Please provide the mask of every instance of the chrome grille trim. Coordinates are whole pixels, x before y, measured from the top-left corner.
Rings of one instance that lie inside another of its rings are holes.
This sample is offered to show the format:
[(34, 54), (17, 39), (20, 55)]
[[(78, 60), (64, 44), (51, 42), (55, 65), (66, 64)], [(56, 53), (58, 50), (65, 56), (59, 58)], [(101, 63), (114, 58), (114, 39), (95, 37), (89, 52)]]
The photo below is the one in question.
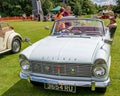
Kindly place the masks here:
[(55, 63), (49, 62), (34, 61), (31, 61), (30, 64), (30, 70), (32, 73), (43, 74), (49, 75), (64, 76), (79, 77), (89, 77), (93, 76), (91, 74), (92, 65), (90, 64), (79, 64), (65, 63), (57, 63), (53, 62)]

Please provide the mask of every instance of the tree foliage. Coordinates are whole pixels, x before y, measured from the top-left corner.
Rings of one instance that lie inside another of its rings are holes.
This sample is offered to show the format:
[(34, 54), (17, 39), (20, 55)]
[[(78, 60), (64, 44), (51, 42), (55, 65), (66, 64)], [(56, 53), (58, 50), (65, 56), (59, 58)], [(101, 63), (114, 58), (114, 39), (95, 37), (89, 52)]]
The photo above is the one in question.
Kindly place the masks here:
[[(44, 15), (48, 14), (52, 8), (53, 8), (59, 5), (60, 6), (64, 6), (64, 7), (69, 5), (70, 6), (72, 7), (72, 13), (76, 15), (89, 14), (93, 14), (98, 12), (104, 9), (103, 8), (103, 7), (92, 3), (91, 0), (65, 0), (65, 4), (63, 4), (63, 0), (41, 0), (42, 4), (42, 7)], [(28, 14), (26, 15), (31, 15), (32, 13), (32, 7), (31, 0), (0, 0), (0, 15), (5, 16), (19, 16), (23, 14), (24, 13)], [(120, 13), (120, 0), (117, 0), (117, 6), (113, 6), (113, 10), (118, 13)]]
[[(71, 5), (72, 11), (75, 15), (88, 14), (92, 14), (98, 11), (95, 9), (95, 4), (92, 3), (91, 0), (65, 0), (65, 4), (63, 4), (63, 0), (40, 0), (42, 1), (42, 3), (44, 14), (48, 13), (50, 10), (51, 9), (59, 5), (61, 6), (65, 6), (64, 7), (69, 5), (70, 7)], [(49, 3), (47, 2), (49, 1)]]
[(117, 6), (113, 6), (113, 9), (115, 13), (120, 13), (120, 0), (116, 0), (117, 4)]
[(0, 14), (4, 16), (18, 16), (22, 14), (22, 13), (26, 13), (27, 15), (31, 14), (32, 7), (30, 1), (31, 0), (0, 0)]

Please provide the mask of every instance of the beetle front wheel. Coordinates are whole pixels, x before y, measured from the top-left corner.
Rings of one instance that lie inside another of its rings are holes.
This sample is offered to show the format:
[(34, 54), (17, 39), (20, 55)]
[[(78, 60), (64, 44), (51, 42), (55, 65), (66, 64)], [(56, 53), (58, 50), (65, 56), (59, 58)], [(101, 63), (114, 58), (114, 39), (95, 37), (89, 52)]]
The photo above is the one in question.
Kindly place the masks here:
[(20, 37), (17, 37), (13, 39), (12, 44), (12, 52), (15, 53), (19, 52), (21, 49), (21, 42), (19, 38)]

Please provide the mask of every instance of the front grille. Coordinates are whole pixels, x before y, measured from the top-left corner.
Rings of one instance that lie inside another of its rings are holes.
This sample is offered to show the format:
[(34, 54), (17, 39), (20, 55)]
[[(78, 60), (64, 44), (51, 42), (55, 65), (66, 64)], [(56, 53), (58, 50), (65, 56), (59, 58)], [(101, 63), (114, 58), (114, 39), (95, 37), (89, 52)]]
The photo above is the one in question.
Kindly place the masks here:
[(31, 61), (31, 65), (30, 70), (32, 73), (45, 74), (49, 75), (64, 76), (80, 77), (90, 77), (91, 75), (91, 66), (92, 68), (91, 64), (78, 64), (64, 63), (57, 63), (45, 62), (41, 62)]

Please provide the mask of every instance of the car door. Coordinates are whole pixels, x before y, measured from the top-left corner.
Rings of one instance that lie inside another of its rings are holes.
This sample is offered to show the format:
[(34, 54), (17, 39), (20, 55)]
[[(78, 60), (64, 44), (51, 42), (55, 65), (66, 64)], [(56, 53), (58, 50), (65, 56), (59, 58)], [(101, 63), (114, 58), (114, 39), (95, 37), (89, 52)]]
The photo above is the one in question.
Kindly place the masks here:
[(106, 28), (105, 33), (105, 39), (110, 40), (110, 33), (108, 28)]
[(0, 51), (4, 49), (4, 37), (1, 25), (0, 23)]
[(7, 23), (1, 23), (0, 26), (0, 50), (5, 50), (6, 48), (6, 42), (7, 42), (6, 40), (7, 36), (6, 38), (6, 33), (9, 32), (9, 27)]

